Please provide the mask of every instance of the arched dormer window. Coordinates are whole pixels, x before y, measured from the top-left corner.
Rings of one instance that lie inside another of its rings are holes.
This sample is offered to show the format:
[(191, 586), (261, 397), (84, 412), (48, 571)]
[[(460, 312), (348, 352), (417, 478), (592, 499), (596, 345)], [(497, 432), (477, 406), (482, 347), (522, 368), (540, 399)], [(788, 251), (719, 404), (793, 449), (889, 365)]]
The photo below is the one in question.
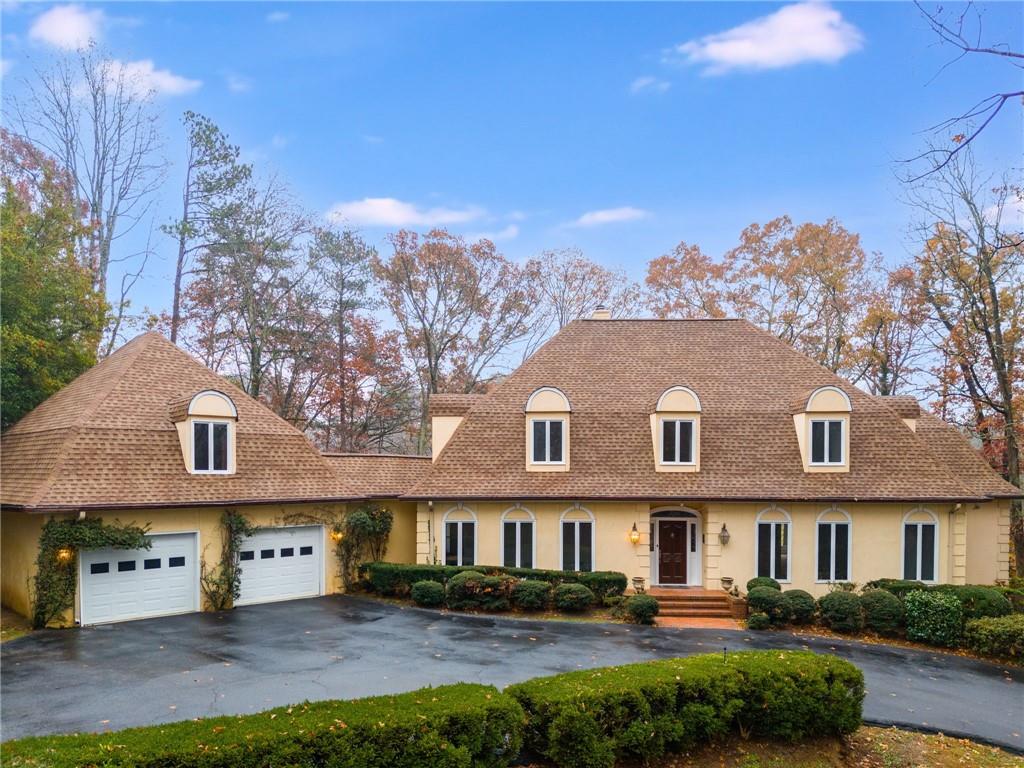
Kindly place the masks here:
[(850, 418), (852, 407), (849, 395), (838, 387), (830, 385), (816, 388), (798, 402), (793, 415), (805, 471), (810, 472), (849, 472)]
[(568, 471), (570, 450), (570, 423), (571, 407), (567, 396), (559, 389), (552, 387), (542, 387), (533, 392), (528, 399), (525, 407), (526, 425), (526, 467), (528, 471)]
[(834, 506), (819, 514), (816, 523), (816, 579), (819, 583), (836, 582), (851, 581), (852, 538), (852, 521), (850, 515), (844, 510)]
[(651, 418), (656, 470), (662, 472), (695, 472), (699, 470), (699, 459), (701, 406), (700, 399), (694, 391), (684, 386), (675, 386), (666, 390), (659, 398)]
[(171, 405), (171, 417), (176, 424), (187, 470), (192, 474), (234, 474), (236, 465), (236, 425), (238, 417), (237, 408), (229, 396), (217, 390), (205, 390)]

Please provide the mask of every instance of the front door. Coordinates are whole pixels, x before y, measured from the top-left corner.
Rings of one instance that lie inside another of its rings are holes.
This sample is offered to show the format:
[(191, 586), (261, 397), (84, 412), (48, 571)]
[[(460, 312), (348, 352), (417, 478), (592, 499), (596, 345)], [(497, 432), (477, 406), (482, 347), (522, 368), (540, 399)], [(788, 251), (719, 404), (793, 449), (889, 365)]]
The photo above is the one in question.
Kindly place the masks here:
[(659, 573), (658, 580), (660, 584), (687, 584), (687, 537), (689, 521), (670, 521), (659, 521)]

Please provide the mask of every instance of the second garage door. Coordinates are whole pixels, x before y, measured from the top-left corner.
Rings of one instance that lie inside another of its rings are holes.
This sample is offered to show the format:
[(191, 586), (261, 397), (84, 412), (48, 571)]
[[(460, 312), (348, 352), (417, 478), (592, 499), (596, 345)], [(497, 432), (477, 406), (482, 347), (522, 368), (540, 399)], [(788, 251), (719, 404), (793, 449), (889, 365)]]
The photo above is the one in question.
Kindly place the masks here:
[(263, 529), (243, 541), (240, 548), (241, 594), (235, 605), (243, 605), (322, 595), (323, 569), (322, 557), (324, 532), (322, 525)]

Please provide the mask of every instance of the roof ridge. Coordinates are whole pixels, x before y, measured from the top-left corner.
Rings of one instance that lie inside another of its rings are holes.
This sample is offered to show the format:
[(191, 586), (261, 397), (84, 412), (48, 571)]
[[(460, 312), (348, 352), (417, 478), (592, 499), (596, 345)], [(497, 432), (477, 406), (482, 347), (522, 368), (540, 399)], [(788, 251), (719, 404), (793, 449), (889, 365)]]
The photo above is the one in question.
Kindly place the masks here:
[(415, 454), (404, 454), (388, 452), (382, 453), (359, 452), (321, 451), (321, 455), (327, 457), (359, 457), (374, 458), (378, 457), (391, 458), (416, 459), (422, 459), (429, 460), (432, 456)]

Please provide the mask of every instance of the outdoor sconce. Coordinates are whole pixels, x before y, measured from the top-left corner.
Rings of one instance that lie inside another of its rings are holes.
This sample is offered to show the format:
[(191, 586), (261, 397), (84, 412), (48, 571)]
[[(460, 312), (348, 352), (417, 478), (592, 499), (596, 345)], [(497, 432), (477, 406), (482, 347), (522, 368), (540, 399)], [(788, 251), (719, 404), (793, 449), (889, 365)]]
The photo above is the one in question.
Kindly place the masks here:
[(57, 550), (56, 555), (58, 562), (63, 563), (67, 563), (72, 559), (73, 555), (73, 549), (66, 547), (62, 547)]
[(331, 531), (330, 535), (331, 539), (335, 542), (339, 542), (343, 539), (344, 535), (342, 531), (336, 529)]
[(731, 535), (727, 528), (724, 522), (718, 536), (719, 540), (722, 545), (727, 545), (731, 537)]
[(640, 534), (635, 521), (629, 534), (629, 540), (633, 545), (637, 545), (640, 541)]

